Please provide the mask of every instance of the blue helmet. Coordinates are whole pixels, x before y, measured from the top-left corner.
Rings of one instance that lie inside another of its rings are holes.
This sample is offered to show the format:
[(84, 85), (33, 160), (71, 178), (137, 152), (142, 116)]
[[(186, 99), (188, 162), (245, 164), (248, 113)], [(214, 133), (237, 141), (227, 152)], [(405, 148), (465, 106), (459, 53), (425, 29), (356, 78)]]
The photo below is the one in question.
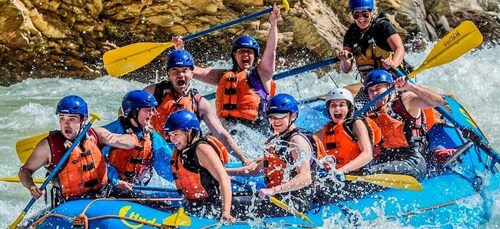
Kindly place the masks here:
[(368, 74), (364, 83), (364, 85), (366, 89), (376, 84), (382, 83), (386, 83), (390, 84), (394, 82), (394, 81), (391, 74), (385, 70), (379, 69), (371, 71), (369, 74)]
[(191, 111), (187, 110), (178, 110), (169, 115), (165, 124), (164, 129), (165, 133), (166, 133), (177, 130), (182, 130), (187, 131), (193, 129), (199, 131), (200, 131), (200, 123), (198, 119), (195, 114)]
[(268, 114), (277, 113), (298, 113), (299, 109), (298, 107), (298, 103), (293, 96), (292, 96), (288, 94), (277, 94), (270, 99), (268, 109), (266, 113)]
[(154, 107), (158, 106), (158, 105), (157, 101), (153, 95), (148, 92), (144, 90), (134, 90), (129, 92), (123, 97), (122, 104), (123, 114), (128, 117), (129, 115), (133, 114), (134, 111), (138, 111), (142, 108), (147, 108)]
[(61, 99), (58, 104), (56, 110), (56, 114), (78, 114), (83, 116), (84, 117), (88, 117), (88, 109), (87, 104), (84, 100), (84, 99), (78, 96), (74, 95), (70, 95)]
[(259, 56), (259, 45), (257, 41), (252, 37), (247, 35), (243, 35), (245, 36), (241, 36), (234, 41), (232, 49), (232, 53), (237, 52), (235, 51), (241, 48), (246, 48), (251, 49), (253, 50), (256, 57)]
[(375, 8), (375, 0), (349, 0), (349, 9), (350, 11), (359, 10), (368, 10), (373, 11)]
[(167, 60), (167, 70), (174, 67), (189, 67), (194, 70), (194, 60), (192, 56), (188, 51), (184, 50), (174, 50), (169, 56)]

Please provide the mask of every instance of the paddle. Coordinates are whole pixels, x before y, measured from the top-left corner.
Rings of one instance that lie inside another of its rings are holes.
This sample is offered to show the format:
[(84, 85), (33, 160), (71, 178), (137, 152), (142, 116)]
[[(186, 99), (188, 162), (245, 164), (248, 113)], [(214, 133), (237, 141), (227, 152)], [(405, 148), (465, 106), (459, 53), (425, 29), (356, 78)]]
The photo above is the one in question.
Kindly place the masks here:
[[(0, 181), (11, 182), (20, 182), (20, 181), (19, 177), (0, 177)], [(34, 183), (43, 183), (44, 181), (44, 179), (42, 178), (35, 178), (33, 179)]]
[[(49, 182), (57, 175), (59, 171), (65, 164), (74, 148), (77, 146), (86, 134), (96, 119), (99, 120), (101, 119), (100, 116), (94, 113), (91, 113), (91, 118), (89, 122), (85, 126), (81, 133), (76, 137), (71, 146), (64, 154), (56, 166), (40, 187), (41, 190), (45, 189)], [(27, 212), (32, 206), (35, 202), (37, 200), (33, 197), (30, 201), (14, 222), (8, 227), (12, 229), (17, 228), (17, 226), (25, 216)]]
[[(475, 131), (471, 128), (467, 127), (456, 120), (444, 107), (440, 106), (434, 108), (448, 120), (454, 124), (462, 133), (463, 136), (468, 139), (473, 143), (485, 151), (492, 159), (498, 163), (500, 162), (500, 155), (492, 149), (488, 142), (483, 141), (483, 138)], [(451, 160), (446, 161), (451, 163)]]
[[(145, 65), (154, 59), (166, 49), (175, 45), (171, 42), (162, 43), (144, 42), (129, 45), (108, 51), (103, 56), (103, 60), (105, 67), (110, 75), (114, 77), (118, 77), (122, 75), (137, 69)], [(191, 40), (215, 31), (226, 28), (231, 26), (266, 14), (272, 12), (273, 8), (267, 8), (267, 9), (221, 24), (199, 32), (185, 36), (182, 40), (186, 41)], [(289, 5), (287, 1), (283, 0), (283, 1), (279, 8), (284, 8), (287, 12), (289, 9)]]
[(149, 186), (135, 185), (131, 188), (135, 190), (153, 191), (158, 191), (171, 192), (175, 192), (179, 191), (175, 188), (164, 187), (156, 186)]
[(170, 216), (165, 219), (162, 224), (166, 226), (172, 226), (176, 227), (183, 226), (190, 226), (191, 224), (191, 218), (185, 214), (184, 210), (185, 209), (181, 207), (177, 212)]
[[(313, 221), (303, 213), (292, 208), (283, 202), (274, 197), (270, 196), (272, 197), (269, 197), (269, 201), (279, 207), (286, 211), (291, 213), (295, 216), (299, 217), (301, 219), (306, 221), (310, 223), (315, 227), (317, 227)], [(231, 179), (231, 182), (236, 184), (248, 190), (249, 191), (253, 191), (252, 187), (249, 186), (249, 185), (233, 179)], [(254, 194), (257, 195), (257, 193)]]
[[(415, 77), (415, 75), (427, 69), (451, 62), (481, 44), (483, 39), (482, 35), (472, 21), (465, 21), (438, 41), (421, 65), (407, 76), (410, 80)], [(390, 93), (395, 90), (395, 87), (393, 86), (359, 110), (355, 112), (354, 117), (359, 117), (371, 107)], [(404, 76), (404, 73), (398, 70), (397, 73), (398, 77)]]
[(47, 132), (41, 134), (24, 139), (20, 140), (16, 143), (16, 151), (18, 155), (19, 160), (24, 164), (30, 156), (33, 150), (40, 141), (47, 137), (49, 133)]
[[(336, 57), (330, 57), (317, 62), (303, 66), (292, 69), (278, 73), (273, 76), (273, 80), (277, 80), (291, 76), (306, 72), (315, 69), (322, 67), (339, 62), (339, 59)], [(207, 99), (210, 100), (215, 98), (215, 93), (211, 93), (203, 96)]]
[(345, 175), (346, 180), (355, 181), (360, 181), (367, 182), (379, 185), (388, 188), (401, 189), (405, 190), (418, 191), (422, 191), (423, 189), (421, 184), (413, 177), (408, 175), (390, 174), (374, 174), (372, 175), (361, 176), (349, 175)]

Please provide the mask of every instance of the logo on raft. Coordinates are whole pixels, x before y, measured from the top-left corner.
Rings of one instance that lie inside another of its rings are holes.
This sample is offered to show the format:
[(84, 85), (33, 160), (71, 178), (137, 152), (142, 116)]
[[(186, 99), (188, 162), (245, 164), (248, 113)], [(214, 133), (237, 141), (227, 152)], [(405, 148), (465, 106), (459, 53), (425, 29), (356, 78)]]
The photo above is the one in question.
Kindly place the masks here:
[[(150, 225), (156, 225), (156, 218), (151, 219), (149, 220), (140, 216), (140, 213), (137, 213), (133, 211), (129, 211), (132, 209), (132, 206), (123, 206), (119, 211), (119, 215), (121, 220), (124, 225), (130, 228), (136, 229), (141, 227), (145, 225), (143, 224), (146, 223)], [(132, 220), (137, 222), (139, 223), (131, 223)]]

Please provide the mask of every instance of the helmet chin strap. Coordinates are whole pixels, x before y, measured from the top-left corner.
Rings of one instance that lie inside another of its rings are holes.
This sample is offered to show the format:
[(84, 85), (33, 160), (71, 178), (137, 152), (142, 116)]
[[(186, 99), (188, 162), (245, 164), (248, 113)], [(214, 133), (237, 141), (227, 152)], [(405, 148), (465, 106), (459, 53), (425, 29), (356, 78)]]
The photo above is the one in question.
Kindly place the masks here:
[(137, 126), (136, 128), (141, 129), (145, 128), (140, 124), (140, 123), (138, 119), (138, 111), (134, 111), (132, 114), (132, 117), (131, 118), (133, 119)]

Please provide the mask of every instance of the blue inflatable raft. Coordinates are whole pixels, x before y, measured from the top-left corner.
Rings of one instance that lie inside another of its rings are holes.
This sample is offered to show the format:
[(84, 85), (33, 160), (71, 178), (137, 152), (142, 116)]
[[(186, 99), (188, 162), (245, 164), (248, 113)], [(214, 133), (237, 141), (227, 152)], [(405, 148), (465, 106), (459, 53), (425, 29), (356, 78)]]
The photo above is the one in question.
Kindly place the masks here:
[[(178, 216), (176, 207), (171, 212), (154, 209), (130, 200), (101, 199), (93, 200), (76, 200), (67, 202), (30, 220), (29, 224), (37, 228), (111, 228), (115, 229), (124, 228), (166, 228), (173, 226), (184, 228), (196, 228), (229, 227), (240, 228), (273, 227), (284, 228), (289, 227), (308, 228), (320, 226), (355, 224), (359, 226), (376, 219), (397, 220), (402, 225), (410, 225), (416, 227), (454, 227), (477, 228), (490, 220), (494, 200), (491, 194), (498, 191), (500, 179), (499, 172), (500, 155), (489, 147), (488, 141), (477, 125), (463, 107), (451, 97), (444, 96), (449, 105), (437, 108), (447, 122), (435, 125), (429, 133), (432, 148), (439, 147), (459, 149), (455, 155), (449, 159), (440, 174), (422, 181), (423, 191), (419, 192), (394, 189), (387, 189), (369, 195), (361, 199), (322, 206), (317, 206), (306, 214), (314, 223), (307, 222), (300, 218), (293, 216), (258, 219), (246, 222), (238, 222), (229, 226), (221, 225), (217, 219), (189, 217), (191, 222), (176, 222), (176, 225), (166, 225), (177, 220), (171, 218)], [(300, 126), (310, 130), (316, 130), (328, 121), (324, 113), (324, 102), (316, 101), (303, 104), (301, 108), (301, 116), (298, 122)], [(169, 198), (174, 206), (179, 206), (180, 198)]]

